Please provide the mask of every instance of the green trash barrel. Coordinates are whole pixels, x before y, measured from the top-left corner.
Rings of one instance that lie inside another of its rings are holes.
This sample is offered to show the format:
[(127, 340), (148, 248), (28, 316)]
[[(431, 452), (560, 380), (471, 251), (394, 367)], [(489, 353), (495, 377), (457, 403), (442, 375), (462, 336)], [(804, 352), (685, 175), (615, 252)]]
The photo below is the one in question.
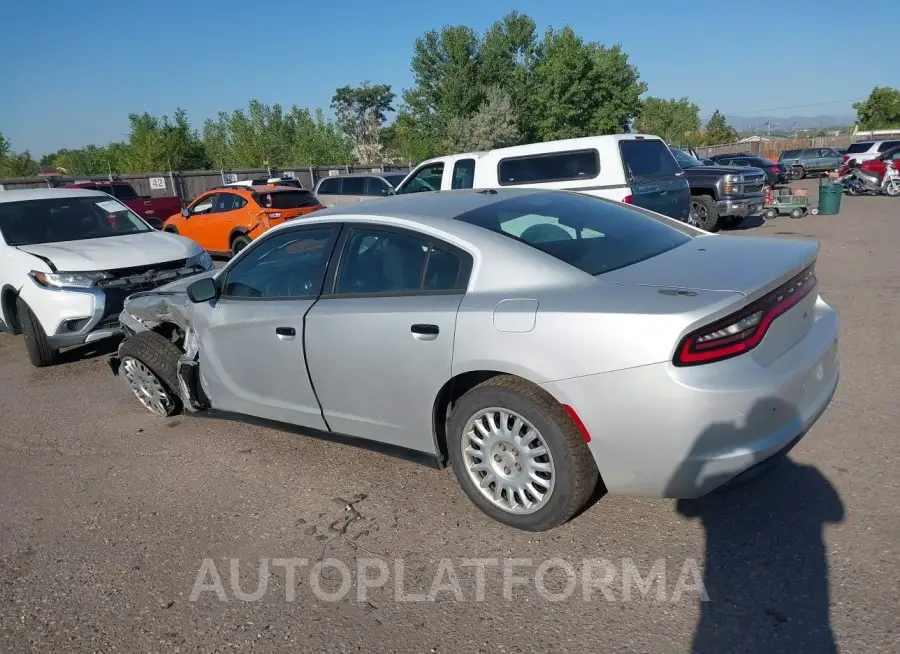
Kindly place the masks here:
[(827, 183), (821, 185), (819, 189), (818, 208), (819, 215), (837, 215), (840, 209), (841, 199), (843, 191), (843, 186), (839, 183)]

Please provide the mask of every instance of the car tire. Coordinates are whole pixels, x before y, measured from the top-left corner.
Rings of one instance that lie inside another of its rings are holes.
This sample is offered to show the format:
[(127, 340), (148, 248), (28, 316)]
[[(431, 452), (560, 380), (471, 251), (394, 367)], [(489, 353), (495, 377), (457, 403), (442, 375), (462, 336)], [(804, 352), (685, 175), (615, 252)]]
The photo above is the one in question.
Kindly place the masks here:
[(805, 169), (801, 166), (796, 166), (792, 168), (792, 176), (794, 180), (802, 180), (807, 174)]
[(716, 201), (711, 197), (707, 195), (693, 195), (691, 198), (691, 211), (697, 215), (695, 225), (708, 232), (714, 232), (719, 230), (719, 219)]
[(791, 211), (790, 216), (793, 219), (800, 219), (805, 215), (806, 211), (801, 208), (796, 208)]
[(179, 387), (177, 371), (178, 360), (183, 354), (182, 350), (171, 341), (156, 332), (144, 331), (127, 338), (119, 348), (119, 373), (135, 396), (148, 411), (160, 417), (172, 416), (182, 411), (183, 405), (178, 391)]
[(238, 235), (233, 239), (231, 247), (231, 253), (232, 257), (236, 256), (238, 253), (251, 243), (251, 241), (249, 237), (245, 235)]
[(168, 233), (179, 234), (178, 230), (176, 227), (172, 226), (164, 226), (163, 231)]
[(779, 214), (777, 210), (771, 208), (764, 211), (764, 218), (767, 220), (771, 220), (777, 218)]
[[(562, 406), (544, 391), (518, 377), (503, 375), (491, 379), (468, 391), (456, 404), (450, 417), (447, 440), (452, 467), (464, 492), (481, 511), (498, 522), (527, 531), (545, 531), (563, 524), (584, 506), (597, 486), (599, 475), (595, 461), (578, 427)], [(492, 459), (486, 461), (473, 444), (465, 430), (471, 426), (472, 435), (478, 430), (473, 425), (479, 417), (505, 427), (494, 431), (482, 443), (493, 441), (485, 455)], [(515, 423), (501, 421), (500, 412), (504, 412), (512, 420), (521, 419), (528, 430), (513, 436), (510, 426)], [(533, 450), (543, 446), (548, 453), (524, 458), (519, 451), (536, 444)], [(496, 493), (498, 481), (505, 482), (498, 499)], [(534, 471), (536, 466), (549, 467), (550, 472)], [(504, 456), (495, 466), (493, 457)], [(538, 498), (540, 487), (544, 489), (544, 497)], [(483, 479), (494, 479), (484, 487)], [(521, 484), (530, 484), (523, 493)], [(529, 508), (526, 501), (539, 506)], [(515, 509), (509, 506), (514, 502), (519, 506)], [(500, 466), (509, 466), (504, 473)], [(539, 477), (527, 476), (530, 471)], [(510, 473), (512, 477), (499, 477)], [(529, 435), (535, 437), (525, 442)]]
[(58, 351), (50, 346), (45, 332), (40, 322), (23, 299), (19, 297), (16, 301), (19, 324), (23, 333), (27, 352), (31, 363), (36, 367), (47, 367), (56, 363), (58, 356)]

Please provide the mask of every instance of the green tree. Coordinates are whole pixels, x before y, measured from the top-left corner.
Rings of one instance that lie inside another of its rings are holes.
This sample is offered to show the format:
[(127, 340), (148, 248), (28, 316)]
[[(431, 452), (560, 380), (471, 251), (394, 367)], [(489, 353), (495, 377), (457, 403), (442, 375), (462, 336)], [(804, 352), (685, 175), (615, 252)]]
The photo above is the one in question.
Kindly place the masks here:
[(860, 127), (866, 129), (900, 128), (900, 89), (888, 87), (875, 87), (864, 102), (858, 102), (852, 105), (857, 112), (857, 119)]
[(367, 81), (357, 87), (345, 86), (337, 89), (332, 99), (331, 106), (335, 111), (340, 128), (353, 144), (356, 157), (360, 162), (370, 162), (377, 161), (381, 155), (380, 134), (386, 119), (386, 112), (395, 110), (392, 105), (395, 95), (387, 84), (372, 85)]
[(495, 86), (488, 89), (486, 98), (475, 114), (469, 118), (455, 117), (449, 122), (446, 149), (453, 152), (483, 151), (515, 144), (520, 138), (516, 114), (510, 94), (499, 87)]
[(0, 178), (7, 178), (28, 177), (36, 175), (40, 172), (40, 168), (28, 151), (20, 153), (12, 151), (11, 144), (0, 132)]
[(724, 115), (717, 108), (705, 126), (705, 140), (707, 144), (714, 145), (725, 144), (733, 142), (737, 137), (737, 132), (728, 124)]
[(660, 136), (668, 143), (675, 145), (695, 146), (700, 144), (700, 130), (699, 107), (685, 97), (678, 99), (666, 99), (650, 97), (643, 101), (641, 109), (636, 121), (635, 126), (638, 132)]
[(441, 137), (435, 134), (425, 131), (420, 123), (411, 114), (408, 109), (404, 107), (399, 112), (394, 122), (383, 129), (381, 138), (385, 152), (385, 160), (398, 163), (420, 162), (438, 155), (445, 150)]

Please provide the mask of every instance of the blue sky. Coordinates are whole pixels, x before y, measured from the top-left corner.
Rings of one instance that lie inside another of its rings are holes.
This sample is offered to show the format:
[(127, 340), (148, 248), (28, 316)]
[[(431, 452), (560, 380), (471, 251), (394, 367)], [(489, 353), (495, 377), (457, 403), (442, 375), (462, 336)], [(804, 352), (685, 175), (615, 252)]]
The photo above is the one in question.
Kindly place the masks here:
[[(692, 98), (706, 115), (717, 108), (733, 114), (788, 116), (849, 113), (852, 101), (866, 96), (874, 85), (897, 85), (896, 45), (890, 57), (868, 49), (863, 65), (848, 43), (859, 45), (860, 32), (879, 34), (878, 26), (864, 27), (868, 20), (836, 0), (755, 0), (751, 3), (707, 0), (648, 0), (633, 2), (518, 0), (476, 0), (445, 2), (351, 0), (261, 3), (226, 0), (197, 0), (134, 2), (88, 0), (62, 3), (12, 2), (4, 6), (0, 30), (0, 130), (17, 150), (29, 149), (36, 156), (60, 148), (123, 139), (129, 112), (170, 113), (182, 105), (196, 128), (219, 111), (243, 107), (254, 97), (266, 103), (328, 109), (335, 87), (367, 81), (391, 84), (397, 93), (413, 83), (409, 68), (413, 41), (427, 30), (449, 24), (467, 24), (480, 32), (513, 8), (534, 18), (541, 34), (546, 27), (570, 24), (582, 38), (610, 44), (620, 41), (654, 96)], [(869, 0), (864, 17), (878, 17), (897, 13), (891, 0)]]

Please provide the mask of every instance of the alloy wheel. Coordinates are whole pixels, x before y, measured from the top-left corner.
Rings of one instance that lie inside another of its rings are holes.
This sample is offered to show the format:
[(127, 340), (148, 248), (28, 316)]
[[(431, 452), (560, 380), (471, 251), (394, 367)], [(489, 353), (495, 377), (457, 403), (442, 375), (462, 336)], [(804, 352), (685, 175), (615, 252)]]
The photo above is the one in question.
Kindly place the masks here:
[(122, 375), (131, 389), (140, 402), (150, 411), (156, 415), (166, 417), (174, 403), (173, 399), (166, 390), (159, 378), (142, 362), (131, 357), (124, 357), (121, 362)]
[(537, 428), (524, 417), (512, 410), (496, 407), (490, 407), (479, 411), (469, 419), (464, 429), (461, 444), (464, 465), (472, 482), (484, 497), (496, 507), (508, 513), (521, 514), (534, 513), (546, 505), (553, 493), (555, 481), (555, 467), (550, 450)]

